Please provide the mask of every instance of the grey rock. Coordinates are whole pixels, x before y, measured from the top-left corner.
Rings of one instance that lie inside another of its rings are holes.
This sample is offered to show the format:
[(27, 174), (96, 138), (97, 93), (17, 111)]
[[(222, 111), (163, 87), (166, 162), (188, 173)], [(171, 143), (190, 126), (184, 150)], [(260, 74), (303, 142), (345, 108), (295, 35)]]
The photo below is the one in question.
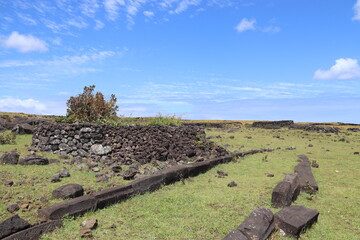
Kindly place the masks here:
[(4, 164), (9, 164), (16, 165), (18, 163), (19, 159), (19, 154), (15, 152), (8, 152), (4, 153), (1, 157), (1, 162)]
[(15, 203), (12, 203), (7, 206), (7, 211), (11, 213), (12, 213), (19, 210), (20, 209), (19, 205)]
[(45, 165), (49, 164), (49, 160), (47, 158), (40, 156), (32, 155), (28, 155), (28, 156), (21, 158), (18, 163), (22, 165)]
[(78, 184), (67, 184), (56, 189), (52, 192), (52, 196), (55, 198), (73, 198), (81, 196), (84, 194), (84, 190), (82, 186)]
[(110, 146), (105, 146), (105, 147), (100, 144), (95, 144), (91, 146), (90, 151), (96, 155), (105, 155), (111, 152), (111, 150), (112, 150)]

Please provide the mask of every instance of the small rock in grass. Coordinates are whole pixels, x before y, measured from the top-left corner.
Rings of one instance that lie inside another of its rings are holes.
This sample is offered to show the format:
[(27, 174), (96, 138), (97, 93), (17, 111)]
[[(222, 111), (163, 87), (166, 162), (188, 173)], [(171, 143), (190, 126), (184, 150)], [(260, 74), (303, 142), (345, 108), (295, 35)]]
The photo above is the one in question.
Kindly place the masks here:
[(10, 187), (14, 185), (14, 182), (12, 180), (8, 180), (4, 182), (5, 187), (6, 186), (10, 186)]
[(266, 176), (269, 177), (274, 177), (274, 174), (272, 173), (267, 173)]
[(60, 178), (70, 177), (70, 173), (68, 172), (66, 168), (63, 168), (59, 173)]
[(0, 159), (3, 164), (9, 164), (16, 165), (18, 163), (19, 159), (19, 154), (15, 152), (7, 152), (3, 154)]
[(7, 211), (11, 213), (12, 213), (19, 210), (20, 209), (19, 205), (15, 203), (12, 203), (7, 206)]
[(98, 220), (94, 218), (90, 219), (88, 219), (84, 220), (81, 224), (81, 227), (84, 229), (88, 229), (92, 230), (96, 228), (98, 225)]
[(122, 168), (121, 166), (114, 166), (111, 168), (113, 172), (117, 173), (121, 172)]
[(80, 232), (80, 237), (83, 238), (90, 238), (94, 237), (92, 235), (92, 231), (89, 229), (81, 229)]
[(229, 175), (225, 172), (221, 170), (219, 170), (217, 171), (218, 177), (224, 177)]
[(319, 164), (314, 160), (313, 159), (311, 166), (314, 168), (319, 168)]
[(91, 169), (93, 170), (91, 171), (95, 172), (99, 172), (101, 170), (97, 167), (95, 167)]
[(67, 184), (56, 189), (52, 192), (52, 196), (55, 198), (73, 198), (81, 196), (84, 194), (84, 190), (82, 186), (78, 184)]
[(54, 175), (51, 177), (51, 182), (53, 183), (60, 182), (61, 181), (60, 176), (60, 174), (58, 173)]
[(134, 178), (137, 173), (137, 170), (133, 169), (135, 168), (131, 168), (127, 170), (121, 175), (123, 175), (123, 179), (126, 180), (130, 180)]
[(287, 147), (286, 150), (295, 150), (297, 148), (294, 146), (290, 146), (292, 147)]
[(237, 183), (236, 183), (233, 181), (227, 184), (229, 185), (226, 186), (231, 187), (236, 187), (237, 185)]
[(359, 155), (359, 152), (354, 152), (354, 155)]

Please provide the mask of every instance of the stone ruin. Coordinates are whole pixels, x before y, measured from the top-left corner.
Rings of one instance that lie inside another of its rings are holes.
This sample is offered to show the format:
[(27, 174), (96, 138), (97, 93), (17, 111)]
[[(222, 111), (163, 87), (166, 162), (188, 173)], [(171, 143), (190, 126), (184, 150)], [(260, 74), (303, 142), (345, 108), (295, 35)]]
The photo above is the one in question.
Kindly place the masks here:
[(32, 145), (33, 148), (49, 152), (61, 154), (69, 154), (74, 157), (78, 156), (87, 158), (91, 157), (97, 160), (107, 157), (115, 158), (118, 163), (130, 165), (135, 161), (141, 164), (145, 164), (155, 160), (161, 161), (172, 160), (177, 162), (191, 159), (199, 161), (206, 157), (218, 157), (227, 155), (228, 153), (225, 149), (206, 140), (204, 128), (196, 126), (128, 126), (114, 127), (106, 125), (102, 125), (86, 123), (67, 124), (63, 123), (45, 123), (37, 126), (34, 131)]

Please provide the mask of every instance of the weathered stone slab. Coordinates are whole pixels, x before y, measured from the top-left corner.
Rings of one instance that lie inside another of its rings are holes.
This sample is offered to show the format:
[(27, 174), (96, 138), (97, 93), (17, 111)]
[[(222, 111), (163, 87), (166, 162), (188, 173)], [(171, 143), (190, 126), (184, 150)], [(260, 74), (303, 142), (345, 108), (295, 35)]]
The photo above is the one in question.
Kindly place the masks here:
[(291, 206), (283, 209), (275, 214), (275, 223), (276, 227), (284, 231), (286, 235), (297, 237), (303, 232), (310, 228), (313, 223), (317, 221), (319, 213), (317, 210), (310, 209), (302, 206)]
[(160, 188), (163, 184), (163, 181), (164, 177), (161, 173), (153, 175), (144, 177), (134, 181), (131, 184), (134, 191), (134, 194), (143, 194), (147, 192), (151, 192), (156, 190)]
[(25, 220), (21, 218), (17, 215), (15, 215), (11, 217), (0, 223), (0, 239), (2, 239), (12, 234), (27, 228), (30, 227), (30, 224)]
[(69, 184), (62, 186), (54, 190), (53, 189), (52, 196), (55, 198), (73, 198), (81, 196), (84, 194), (84, 190), (82, 186), (78, 184)]
[(83, 196), (57, 203), (48, 207), (41, 209), (38, 211), (39, 217), (40, 217), (46, 221), (51, 220), (56, 220), (61, 218), (66, 215), (72, 216), (76, 216), (81, 215), (88, 211), (96, 209), (97, 201), (93, 196), (87, 195)]
[(190, 165), (186, 165), (188, 169), (188, 176), (191, 177), (196, 176), (202, 173), (204, 173), (211, 169), (211, 168), (215, 166), (215, 163), (210, 161), (211, 160), (205, 160), (207, 161), (198, 162)]
[(297, 173), (290, 173), (285, 176), (285, 178), (281, 182), (277, 184), (272, 193), (272, 206), (276, 208), (281, 208), (286, 206), (290, 206), (292, 201), (295, 201), (300, 192), (300, 186), (298, 177)]
[(47, 158), (40, 156), (32, 155), (28, 155), (28, 156), (21, 158), (18, 163), (21, 165), (45, 165), (49, 164), (49, 160)]
[(52, 231), (62, 226), (62, 224), (61, 220), (55, 220), (57, 221), (52, 221), (33, 226), (31, 227), (11, 235), (3, 239), (4, 240), (35, 240), (39, 239), (41, 235)]
[(93, 194), (93, 196), (97, 201), (97, 209), (101, 209), (129, 198), (134, 194), (134, 191), (132, 187), (132, 184), (127, 184), (127, 185), (116, 187), (109, 189), (99, 191)]
[(275, 227), (274, 222), (274, 217), (273, 213), (269, 209), (262, 207), (258, 207), (240, 224), (238, 228), (229, 233), (223, 240), (254, 240), (252, 239), (260, 240), (264, 240), (268, 238), (274, 230)]
[(299, 164), (295, 166), (294, 171), (299, 174), (298, 175), (301, 191), (309, 193), (314, 193), (318, 191), (319, 189), (318, 185), (312, 173), (311, 164), (308, 158), (304, 155), (300, 155), (299, 158)]
[(159, 173), (163, 175), (163, 184), (166, 185), (171, 184), (175, 182), (179, 181), (184, 178), (187, 178), (188, 176), (188, 168), (185, 166), (183, 166), (179, 165), (181, 166), (176, 166), (166, 169), (163, 170)]

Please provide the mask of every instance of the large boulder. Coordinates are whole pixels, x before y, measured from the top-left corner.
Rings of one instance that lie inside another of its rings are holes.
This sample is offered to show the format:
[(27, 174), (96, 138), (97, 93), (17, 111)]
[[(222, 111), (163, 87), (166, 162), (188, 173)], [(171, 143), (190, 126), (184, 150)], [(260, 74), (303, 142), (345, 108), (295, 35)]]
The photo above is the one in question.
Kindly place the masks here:
[(297, 173), (290, 173), (285, 176), (285, 178), (281, 182), (277, 184), (272, 193), (272, 206), (276, 208), (280, 208), (291, 205), (292, 201), (295, 201), (300, 192), (300, 186), (298, 177)]
[(27, 123), (22, 123), (24, 124), (17, 124), (12, 130), (12, 132), (16, 132), (15, 133), (20, 135), (27, 134), (33, 134), (34, 128), (34, 127)]
[(311, 227), (311, 225), (317, 221), (319, 213), (317, 210), (311, 209), (301, 206), (291, 206), (283, 209), (275, 214), (275, 223), (276, 227), (282, 230), (286, 235), (298, 238), (301, 233), (305, 232), (305, 230)]
[(84, 194), (84, 190), (82, 186), (78, 184), (67, 184), (56, 189), (52, 192), (52, 196), (55, 198), (63, 198), (61, 199), (70, 198), (75, 198), (83, 195)]
[(22, 230), (27, 228), (30, 227), (30, 224), (25, 220), (21, 218), (17, 215), (15, 215), (5, 220), (4, 222), (0, 223), (0, 239), (2, 239), (5, 237)]
[(22, 165), (45, 165), (49, 164), (49, 160), (47, 158), (40, 156), (32, 155), (28, 155), (28, 156), (21, 158), (18, 163)]
[(4, 164), (11, 164), (15, 165), (18, 164), (19, 158), (19, 154), (15, 152), (8, 152), (4, 153), (1, 157), (1, 162)]

